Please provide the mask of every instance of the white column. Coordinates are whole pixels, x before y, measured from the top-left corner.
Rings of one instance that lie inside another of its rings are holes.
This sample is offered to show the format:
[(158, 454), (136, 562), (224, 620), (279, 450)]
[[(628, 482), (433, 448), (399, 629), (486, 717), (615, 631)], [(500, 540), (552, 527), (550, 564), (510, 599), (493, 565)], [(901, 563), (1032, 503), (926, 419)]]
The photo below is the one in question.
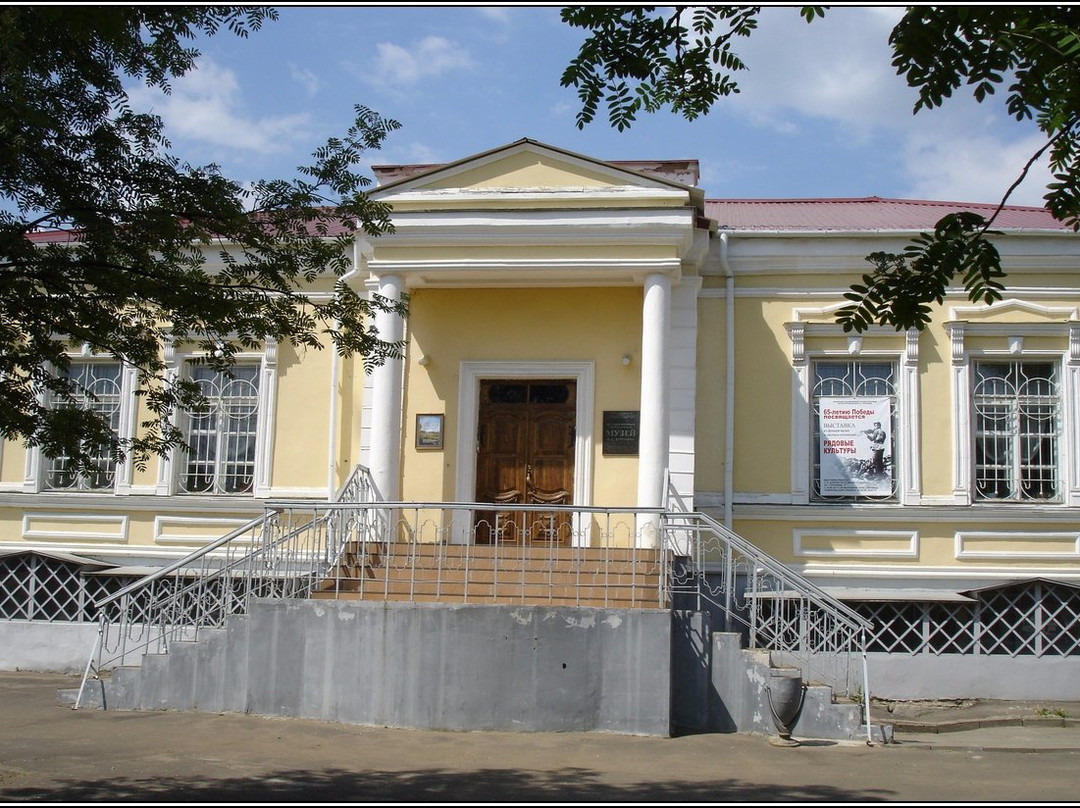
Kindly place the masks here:
[[(666, 275), (652, 274), (645, 279), (642, 321), (642, 343), (638, 485), (637, 506), (642, 507), (660, 507), (664, 500), (664, 482), (668, 456), (668, 385), (666, 360), (670, 326), (671, 281)], [(656, 547), (658, 540), (656, 520), (641, 520), (637, 539), (639, 546)]]
[[(370, 470), (379, 494), (386, 500), (397, 500), (400, 495), (399, 489), (403, 360), (399, 358), (389, 358), (373, 370), (372, 424), (370, 458)], [(379, 339), (388, 342), (398, 342), (404, 338), (404, 319), (392, 312), (378, 311), (375, 318)], [(390, 300), (400, 300), (403, 282), (398, 276), (388, 275), (379, 278), (379, 294)]]

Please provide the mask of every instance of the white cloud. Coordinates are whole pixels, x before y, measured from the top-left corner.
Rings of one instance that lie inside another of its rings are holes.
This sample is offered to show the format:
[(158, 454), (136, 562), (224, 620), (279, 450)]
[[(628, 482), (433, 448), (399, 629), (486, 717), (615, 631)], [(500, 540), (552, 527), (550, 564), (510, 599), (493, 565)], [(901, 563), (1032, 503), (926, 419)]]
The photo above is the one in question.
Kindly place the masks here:
[[(1000, 202), (1005, 192), (1019, 177), (1027, 162), (1046, 141), (1044, 137), (1037, 134), (1011, 142), (987, 135), (971, 135), (963, 138), (913, 137), (906, 145), (903, 162), (911, 184), (904, 197), (950, 201)], [(1051, 177), (1044, 158), (1009, 198), (1009, 204), (1040, 206), (1044, 204), (1043, 197)]]
[[(794, 8), (767, 8), (762, 12), (760, 29), (735, 47), (750, 69), (736, 76), (742, 92), (733, 98), (730, 110), (756, 125), (790, 137), (808, 130), (811, 121), (832, 126), (831, 140), (841, 143), (892, 143), (895, 152), (881, 157), (896, 162), (909, 182), (903, 196), (937, 200), (998, 202), (1029, 159), (1045, 141), (1031, 125), (1021, 126), (1010, 120), (999, 98), (977, 104), (966, 90), (959, 91), (941, 107), (912, 114), (917, 94), (893, 69), (888, 37), (903, 8), (842, 8), (829, 9), (824, 18), (807, 24)], [(1012, 204), (1041, 205), (1049, 175), (1043, 162), (1010, 198)]]
[(473, 68), (474, 64), (467, 50), (462, 46), (443, 37), (428, 36), (408, 48), (392, 43), (380, 43), (376, 46), (377, 58), (372, 81), (379, 84), (402, 85), (413, 85), (426, 78), (437, 77), (456, 70), (468, 70)]
[(164, 122), (166, 132), (170, 139), (182, 138), (235, 150), (269, 154), (286, 151), (293, 142), (310, 137), (310, 116), (306, 114), (268, 116), (254, 119), (245, 117), (241, 108), (241, 89), (234, 73), (204, 57), (195, 69), (173, 83), (173, 92), (169, 95), (152, 92), (141, 86), (128, 91), (134, 107), (156, 112)]
[(513, 9), (505, 7), (482, 7), (477, 9), (484, 22), (489, 23), (477, 31), (490, 40), (501, 45), (505, 45), (511, 41), (511, 35), (515, 28), (514, 21)]
[(290, 63), (290, 73), (293, 79), (303, 87), (309, 96), (314, 96), (322, 89), (322, 82), (314, 72), (308, 69), (298, 67), (294, 64)]
[(745, 40), (737, 40), (735, 48), (749, 69), (735, 75), (742, 93), (732, 98), (732, 107), (758, 124), (788, 133), (798, 132), (798, 117), (807, 116), (827, 119), (851, 128), (853, 135), (862, 136), (869, 130), (909, 116), (916, 96), (893, 71), (887, 39), (896, 17), (869, 9), (831, 9), (824, 18), (807, 24), (793, 7), (764, 9), (758, 30)]
[[(412, 141), (407, 143), (397, 143), (380, 151), (376, 159), (371, 160), (373, 164), (428, 164), (445, 162), (449, 159), (434, 148), (418, 141)], [(463, 155), (454, 155), (453, 159), (458, 159)]]
[(501, 25), (510, 25), (512, 20), (511, 9), (506, 7), (482, 7), (477, 9), (482, 16), (488, 20)]
[(578, 111), (579, 105), (576, 101), (566, 100), (561, 100), (550, 106), (550, 116), (557, 118), (564, 118), (575, 115)]

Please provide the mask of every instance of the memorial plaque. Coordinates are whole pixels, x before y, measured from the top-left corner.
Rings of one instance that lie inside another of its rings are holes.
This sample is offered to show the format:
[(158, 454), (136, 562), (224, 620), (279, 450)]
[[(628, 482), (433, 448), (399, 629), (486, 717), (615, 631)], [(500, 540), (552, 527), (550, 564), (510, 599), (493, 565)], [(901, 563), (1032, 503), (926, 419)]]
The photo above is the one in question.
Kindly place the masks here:
[(639, 441), (640, 411), (603, 411), (603, 455), (639, 455)]

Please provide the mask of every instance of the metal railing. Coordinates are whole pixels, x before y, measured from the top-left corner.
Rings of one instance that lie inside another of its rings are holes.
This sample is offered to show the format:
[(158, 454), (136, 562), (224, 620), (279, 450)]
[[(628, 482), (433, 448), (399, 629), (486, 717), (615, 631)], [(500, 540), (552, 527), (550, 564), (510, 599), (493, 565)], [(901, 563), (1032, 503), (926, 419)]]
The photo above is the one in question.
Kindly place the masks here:
[[(740, 631), (751, 648), (759, 648), (797, 659), (807, 672), (832, 660), (860, 655), (862, 664), (859, 688), (850, 688), (851, 676), (842, 677), (849, 692), (859, 690), (869, 742), (871, 735), (867, 648), (873, 625), (858, 613), (704, 513), (667, 512), (664, 521), (665, 544), (683, 561), (672, 565), (672, 595), (690, 598), (699, 612), (707, 602), (721, 612), (725, 631)], [(840, 679), (831, 673), (829, 679)]]
[[(514, 504), (403, 502), (325, 506), (338, 560), (323, 578), (315, 596), (414, 601), (425, 600), (481, 604), (508, 603), (642, 608), (667, 608), (668, 557), (657, 549), (662, 510)], [(290, 506), (282, 504), (282, 512), (287, 518)]]
[(367, 470), (358, 467), (330, 503), (267, 503), (266, 513), (210, 544), (99, 601), (99, 633), (75, 704), (78, 708), (88, 678), (109, 667), (128, 663), (138, 654), (167, 651), (172, 642), (196, 639), (203, 628), (223, 628), (228, 617), (245, 613), (251, 598), (352, 597), (410, 600), (670, 608), (676, 597), (692, 597), (699, 611), (705, 601), (720, 609), (727, 629), (740, 625), (751, 646), (798, 654), (863, 652), (863, 691), (868, 712), (865, 654), (868, 621), (806, 580), (706, 515), (658, 508), (607, 508), (514, 504), (380, 502)]
[[(306, 597), (335, 561), (341, 547), (325, 510), (310, 504), (304, 512), (296, 508), (281, 509), (269, 504), (263, 514), (214, 541), (95, 602), (99, 626), (94, 648), (85, 668), (75, 706), (80, 706), (88, 679), (111, 667), (125, 665), (148, 652), (165, 653), (174, 641), (195, 641), (203, 629), (223, 627), (230, 616), (245, 613), (252, 597)], [(375, 487), (367, 469), (357, 466), (335, 496), (335, 501), (352, 508), (374, 495)]]

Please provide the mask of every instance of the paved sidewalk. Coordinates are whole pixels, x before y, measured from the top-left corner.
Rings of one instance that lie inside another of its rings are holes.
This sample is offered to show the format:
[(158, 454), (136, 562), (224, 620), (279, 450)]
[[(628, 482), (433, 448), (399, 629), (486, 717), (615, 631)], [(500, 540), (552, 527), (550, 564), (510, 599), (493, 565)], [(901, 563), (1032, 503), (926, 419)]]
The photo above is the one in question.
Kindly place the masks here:
[[(897, 736), (901, 743), (868, 747), (863, 743), (807, 742), (795, 749), (773, 747), (763, 736), (704, 734), (667, 739), (582, 733), (429, 732), (346, 726), (296, 719), (269, 719), (246, 715), (74, 710), (57, 703), (56, 690), (76, 686), (73, 677), (28, 673), (0, 673), (0, 801), (112, 802), (460, 802), (658, 802), (1074, 801), (1080, 793), (1080, 751), (1016, 753), (986, 746), (977, 750), (947, 748)], [(1050, 737), (1077, 738), (1075, 727), (1019, 727), (1039, 734), (1036, 746), (1049, 748)], [(932, 734), (949, 740), (984, 730)], [(1003, 748), (1017, 743), (1013, 734)]]
[(871, 707), (872, 720), (876, 723), (891, 724), (897, 741), (906, 745), (919, 745), (942, 749), (1015, 751), (1020, 752), (1053, 751), (1080, 751), (1080, 703), (1056, 701), (1012, 701), (955, 699), (906, 702), (874, 702)]

